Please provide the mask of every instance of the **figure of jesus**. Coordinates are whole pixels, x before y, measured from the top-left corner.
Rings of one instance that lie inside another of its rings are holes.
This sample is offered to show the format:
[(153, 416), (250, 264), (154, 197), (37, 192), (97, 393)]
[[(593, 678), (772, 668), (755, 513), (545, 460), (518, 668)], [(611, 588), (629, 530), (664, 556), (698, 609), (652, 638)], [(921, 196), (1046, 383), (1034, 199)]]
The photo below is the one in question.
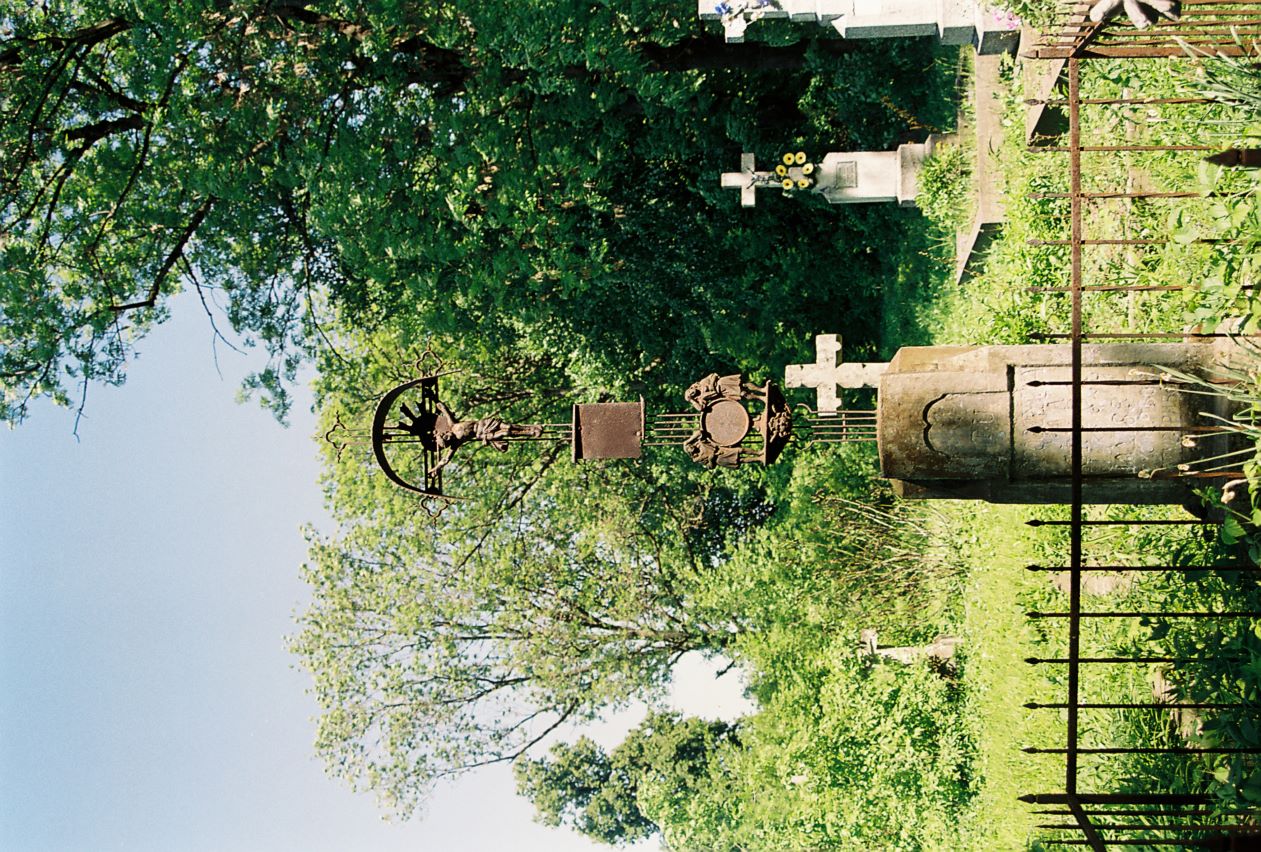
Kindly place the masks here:
[(448, 464), (459, 447), (472, 441), (479, 441), (500, 451), (507, 451), (509, 438), (536, 438), (542, 436), (543, 426), (507, 423), (500, 418), (492, 416), (474, 420), (460, 421), (441, 400), (435, 400), (434, 405), (438, 416), (417, 414), (404, 403), (401, 408), (408, 420), (400, 422), (399, 427), (420, 438), (427, 448), (439, 454), (440, 458), (428, 472), (430, 478)]

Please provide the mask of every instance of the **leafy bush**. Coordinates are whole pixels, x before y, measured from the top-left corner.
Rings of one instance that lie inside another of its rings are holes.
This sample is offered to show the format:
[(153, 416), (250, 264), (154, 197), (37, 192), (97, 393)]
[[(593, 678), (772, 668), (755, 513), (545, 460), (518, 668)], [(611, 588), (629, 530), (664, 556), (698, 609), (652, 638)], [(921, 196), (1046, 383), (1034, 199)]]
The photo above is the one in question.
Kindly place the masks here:
[[(975, 791), (968, 775), (973, 748), (961, 720), (960, 689), (923, 662), (905, 665), (860, 657), (851, 643), (840, 639), (812, 662), (795, 660), (796, 677), (754, 685), (764, 710), (742, 722), (739, 748), (729, 747), (722, 760), (711, 762), (711, 769), (722, 773), (722, 779), (681, 797), (662, 784), (640, 784), (640, 806), (660, 827), (669, 848), (681, 850), (783, 850), (848, 849), (914, 850), (956, 848), (957, 819)], [(764, 659), (795, 655), (793, 645), (783, 646), (771, 635), (750, 651)]]
[(973, 167), (963, 150), (959, 146), (943, 144), (936, 147), (924, 163), (918, 177), (917, 205), (926, 217), (943, 231), (954, 232), (966, 225), (969, 189)]

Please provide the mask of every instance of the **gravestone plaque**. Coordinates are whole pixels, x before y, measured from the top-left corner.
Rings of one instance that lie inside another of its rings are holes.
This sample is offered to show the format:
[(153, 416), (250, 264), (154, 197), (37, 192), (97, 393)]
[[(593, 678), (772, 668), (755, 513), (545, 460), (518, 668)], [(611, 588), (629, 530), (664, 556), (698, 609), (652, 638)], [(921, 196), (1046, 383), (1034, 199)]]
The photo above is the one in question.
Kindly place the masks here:
[(642, 444), (645, 433), (645, 408), (642, 397), (639, 402), (580, 404), (573, 405), (573, 426), (572, 457), (574, 461), (601, 459), (631, 459), (640, 457)]

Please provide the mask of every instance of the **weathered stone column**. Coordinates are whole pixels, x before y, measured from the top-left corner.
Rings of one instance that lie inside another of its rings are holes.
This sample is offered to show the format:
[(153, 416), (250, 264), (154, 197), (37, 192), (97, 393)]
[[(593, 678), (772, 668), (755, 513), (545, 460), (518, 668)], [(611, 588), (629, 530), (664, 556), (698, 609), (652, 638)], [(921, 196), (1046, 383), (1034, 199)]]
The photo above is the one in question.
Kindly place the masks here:
[[(878, 442), (882, 474), (894, 481), (895, 491), (903, 497), (980, 499), (1000, 503), (1066, 503), (1070, 501), (1071, 351), (1069, 345), (903, 347), (879, 379)], [(1085, 502), (1184, 503), (1190, 495), (1186, 485), (1176, 479), (1141, 477), (1140, 472), (1175, 469), (1178, 464), (1225, 452), (1229, 436), (1198, 437), (1190, 447), (1181, 440), (1195, 428), (1213, 424), (1199, 413), (1222, 404), (1216, 397), (1184, 393), (1155, 380), (1163, 366), (1205, 377), (1220, 359), (1213, 343), (1083, 345), (1083, 481)], [(1115, 431), (1115, 427), (1165, 427), (1143, 431)]]

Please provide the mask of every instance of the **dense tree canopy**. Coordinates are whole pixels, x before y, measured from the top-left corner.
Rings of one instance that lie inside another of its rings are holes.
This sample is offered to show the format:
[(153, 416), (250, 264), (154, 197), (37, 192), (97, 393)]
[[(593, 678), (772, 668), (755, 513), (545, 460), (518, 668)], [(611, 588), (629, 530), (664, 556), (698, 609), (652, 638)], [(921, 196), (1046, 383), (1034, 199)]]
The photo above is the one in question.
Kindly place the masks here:
[(591, 838), (614, 845), (637, 841), (657, 833), (658, 827), (641, 809), (638, 797), (641, 786), (668, 790), (670, 798), (681, 799), (722, 794), (710, 788), (722, 775), (719, 747), (738, 743), (737, 728), (724, 722), (681, 717), (672, 713), (652, 713), (625, 737), (622, 743), (608, 752), (586, 736), (571, 744), (555, 744), (547, 757), (519, 761), (515, 767), (519, 791), (533, 802), (542, 822), (549, 825), (569, 825)]
[(379, 512), (347, 523), (336, 540), (315, 542), (305, 574), (315, 598), (292, 645), (314, 677), (317, 700), (327, 710), (319, 725), (317, 747), (334, 770), (356, 784), (377, 788), (393, 807), (406, 812), (418, 804), (433, 781), (479, 765), (515, 759), (561, 724), (589, 720), (605, 707), (622, 705), (667, 681), (673, 664), (687, 651), (724, 649), (742, 629), (740, 616), (700, 602), (694, 593), (705, 572), (689, 549), (686, 513), (662, 516), (642, 499), (653, 488), (630, 466), (586, 467), (555, 463), (554, 454), (531, 462), (505, 459), (504, 467), (528, 479), (493, 478), (502, 491), (452, 507), (435, 526), (407, 495), (393, 504), (386, 493)]
[[(755, 210), (742, 210), (717, 187), (717, 171), (731, 168), (743, 147), (769, 158), (790, 147), (890, 144), (931, 99), (933, 86), (889, 86), (899, 75), (920, 77), (933, 61), (930, 45), (853, 45), (837, 40), (797, 42), (803, 31), (766, 29), (779, 42), (727, 47), (672, 2), (299, 3), (293, 0), (31, 4), (9, 1), (0, 6), (0, 371), (5, 389), (4, 418), (20, 421), (32, 396), (85, 394), (88, 381), (121, 382), (135, 340), (161, 318), (169, 294), (194, 285), (210, 310), (273, 357), (253, 381), (283, 413), (285, 379), (341, 325), (375, 327), (404, 312), (426, 333), (481, 334), (501, 348), (552, 352), (575, 383), (651, 373), (677, 382), (680, 366), (714, 353), (731, 360), (769, 351), (785, 330), (802, 339), (822, 318), (859, 320), (874, 293), (882, 259), (868, 250), (898, 217), (895, 211), (826, 211), (768, 198)], [(771, 301), (794, 306), (784, 317), (762, 310)], [(826, 291), (802, 285), (825, 275), (837, 283)]]
[[(193, 287), (213, 320), (269, 353), (270, 363), (247, 383), (281, 416), (297, 365), (314, 358), (323, 428), (361, 425), (382, 390), (411, 375), (410, 364), (428, 344), (462, 372), (444, 379), (444, 396), (461, 412), (557, 422), (572, 401), (644, 397), (658, 410), (710, 370), (742, 370), (765, 379), (808, 354), (813, 333), (841, 331), (851, 354), (874, 348), (882, 278), (896, 269), (895, 247), (918, 214), (890, 207), (830, 208), (817, 199), (764, 196), (749, 210), (717, 180), (748, 149), (765, 162), (786, 151), (886, 147), (942, 121), (952, 75), (938, 68), (932, 41), (846, 43), (817, 28), (765, 25), (757, 42), (728, 47), (674, 0), (486, 0), (477, 3), (262, 0), (2, 2), (0, 21), (0, 418), (20, 422), (32, 397), (81, 400), (93, 381), (119, 383), (142, 334), (163, 319), (171, 293)], [(317, 745), (333, 772), (410, 812), (435, 780), (484, 763), (514, 759), (563, 721), (577, 721), (659, 688), (683, 652), (726, 650), (750, 625), (712, 575), (732, 546), (773, 511), (768, 485), (791, 478), (791, 468), (719, 480), (666, 451), (633, 465), (570, 465), (560, 449), (466, 452), (447, 472), (462, 497), (435, 522), (373, 471), (365, 453), (328, 451), (327, 497), (340, 529), (314, 541), (306, 572), (315, 594), (292, 645), (312, 673), (323, 710)]]

